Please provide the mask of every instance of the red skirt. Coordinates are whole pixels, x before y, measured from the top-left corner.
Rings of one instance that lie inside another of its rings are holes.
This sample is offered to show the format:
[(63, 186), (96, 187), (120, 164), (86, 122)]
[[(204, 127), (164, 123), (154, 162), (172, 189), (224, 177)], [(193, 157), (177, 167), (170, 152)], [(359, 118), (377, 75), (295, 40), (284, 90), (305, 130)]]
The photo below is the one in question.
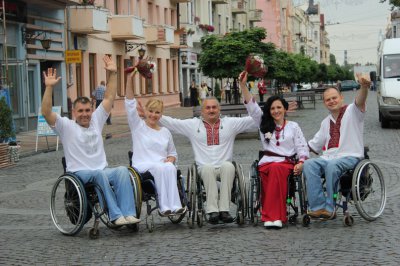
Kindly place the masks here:
[(261, 219), (263, 222), (280, 220), (284, 223), (288, 222), (287, 221), (286, 208), (286, 201), (288, 185), (288, 177), (294, 167), (293, 163), (287, 162), (275, 162), (271, 163), (266, 163), (259, 166), (259, 171), (261, 183)]

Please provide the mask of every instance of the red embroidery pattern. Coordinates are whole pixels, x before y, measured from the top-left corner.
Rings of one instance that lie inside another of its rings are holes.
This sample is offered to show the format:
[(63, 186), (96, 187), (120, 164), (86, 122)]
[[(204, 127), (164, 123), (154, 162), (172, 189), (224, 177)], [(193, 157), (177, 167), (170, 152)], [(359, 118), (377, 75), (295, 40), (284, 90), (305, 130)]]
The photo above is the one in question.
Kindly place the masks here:
[(207, 145), (210, 146), (215, 145), (219, 145), (219, 130), (220, 120), (218, 120), (215, 124), (211, 126), (211, 125), (204, 121), (203, 122), (206, 129), (207, 137)]
[(331, 119), (330, 122), (330, 139), (328, 143), (328, 149), (336, 147), (339, 147), (340, 133), (341, 121), (345, 111), (347, 107), (347, 104), (340, 109), (339, 115), (335, 124)]

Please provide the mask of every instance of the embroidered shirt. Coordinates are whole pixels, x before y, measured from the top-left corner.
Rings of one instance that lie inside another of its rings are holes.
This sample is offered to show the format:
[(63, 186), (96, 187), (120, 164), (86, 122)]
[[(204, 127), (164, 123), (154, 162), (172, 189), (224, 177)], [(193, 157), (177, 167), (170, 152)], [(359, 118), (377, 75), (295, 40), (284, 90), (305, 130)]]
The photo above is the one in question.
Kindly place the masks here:
[(332, 120), (330, 120), (330, 139), (328, 143), (328, 149), (339, 146), (340, 134), (341, 121), (344, 113), (347, 107), (347, 105), (346, 105), (342, 107), (341, 106), (338, 117), (335, 122)]
[(320, 129), (308, 143), (311, 149), (317, 152), (324, 151), (320, 157), (326, 159), (333, 159), (348, 156), (352, 156), (360, 158), (364, 157), (363, 127), (364, 127), (365, 112), (359, 109), (355, 103), (353, 103), (348, 105), (341, 120), (339, 144), (338, 147), (333, 147), (323, 151), (324, 146), (327, 147), (331, 137), (330, 134), (330, 121), (336, 122), (331, 114), (326, 117), (321, 123)]

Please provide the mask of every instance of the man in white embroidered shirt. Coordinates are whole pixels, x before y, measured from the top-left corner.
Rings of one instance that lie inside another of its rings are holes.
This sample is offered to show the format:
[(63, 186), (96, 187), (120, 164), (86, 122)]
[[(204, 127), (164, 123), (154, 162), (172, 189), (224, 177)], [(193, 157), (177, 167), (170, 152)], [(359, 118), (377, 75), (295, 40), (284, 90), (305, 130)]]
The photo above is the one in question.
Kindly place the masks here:
[[(189, 138), (193, 149), (195, 160), (205, 187), (207, 200), (207, 209), (206, 211), (209, 215), (209, 223), (216, 224), (220, 220), (226, 223), (234, 221), (229, 212), (229, 206), (234, 177), (235, 168), (232, 163), (234, 141), (237, 134), (253, 128), (258, 128), (251, 117), (235, 118), (237, 117), (226, 117), (220, 118), (220, 106), (217, 98), (211, 97), (204, 100), (202, 104), (201, 118), (195, 118), (182, 120), (164, 116), (160, 120), (161, 125), (167, 128), (173, 133), (181, 134)], [(217, 177), (219, 176), (221, 181), (219, 198), (218, 196)]]
[[(316, 153), (322, 152), (321, 157), (310, 159), (305, 161), (303, 169), (303, 173), (306, 179), (307, 192), (309, 208), (311, 217), (318, 218), (332, 219), (336, 217), (333, 196), (337, 189), (340, 176), (346, 171), (354, 168), (359, 161), (364, 155), (363, 130), (365, 115), (365, 106), (369, 88), (371, 83), (368, 76), (356, 75), (362, 86), (357, 93), (354, 103), (345, 106), (343, 94), (334, 87), (326, 88), (323, 94), (323, 100), (326, 107), (330, 113), (322, 122), (319, 130), (308, 144), (311, 150)], [(321, 177), (325, 173), (326, 185), (326, 197), (324, 194)]]

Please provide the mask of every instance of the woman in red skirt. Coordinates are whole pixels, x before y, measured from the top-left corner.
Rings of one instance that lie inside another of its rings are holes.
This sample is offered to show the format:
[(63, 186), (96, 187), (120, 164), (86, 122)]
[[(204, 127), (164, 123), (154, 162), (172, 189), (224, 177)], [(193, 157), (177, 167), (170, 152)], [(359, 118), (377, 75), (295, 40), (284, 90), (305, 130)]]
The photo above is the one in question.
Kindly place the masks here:
[[(283, 224), (287, 222), (286, 207), (287, 185), (287, 178), (292, 171), (296, 174), (301, 174), (303, 163), (309, 156), (309, 149), (307, 143), (299, 126), (296, 122), (286, 120), (286, 113), (290, 105), (285, 100), (278, 96), (271, 96), (266, 102), (262, 111), (254, 99), (246, 86), (247, 76), (247, 72), (242, 72), (240, 85), (247, 109), (249, 114), (259, 126), (260, 132), (260, 137), (264, 154), (259, 163), (259, 172), (261, 179), (261, 219), (264, 223), (264, 228), (281, 228)], [(293, 158), (296, 154), (299, 159), (296, 165)]]

